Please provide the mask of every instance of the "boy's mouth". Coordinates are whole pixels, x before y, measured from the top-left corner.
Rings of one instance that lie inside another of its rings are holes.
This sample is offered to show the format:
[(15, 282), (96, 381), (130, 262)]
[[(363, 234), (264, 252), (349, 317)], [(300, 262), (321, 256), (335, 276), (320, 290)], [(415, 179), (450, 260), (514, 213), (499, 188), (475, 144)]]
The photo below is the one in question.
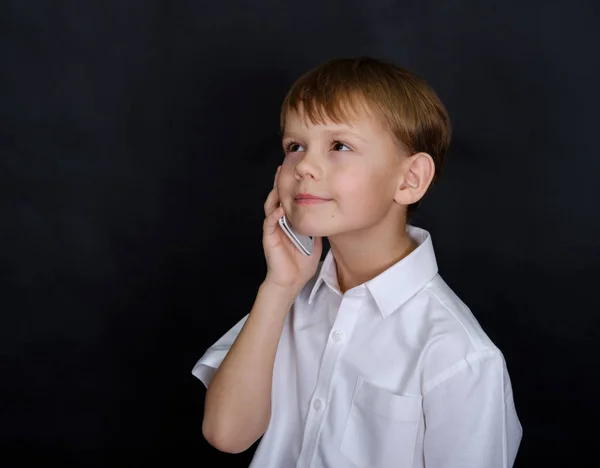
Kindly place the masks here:
[(296, 194), (294, 201), (298, 204), (305, 205), (325, 203), (326, 202), (331, 201), (331, 199), (320, 197), (312, 194), (306, 193)]
[(300, 193), (295, 196), (295, 199), (311, 199), (320, 200), (329, 201), (330, 199), (322, 197), (308, 193)]

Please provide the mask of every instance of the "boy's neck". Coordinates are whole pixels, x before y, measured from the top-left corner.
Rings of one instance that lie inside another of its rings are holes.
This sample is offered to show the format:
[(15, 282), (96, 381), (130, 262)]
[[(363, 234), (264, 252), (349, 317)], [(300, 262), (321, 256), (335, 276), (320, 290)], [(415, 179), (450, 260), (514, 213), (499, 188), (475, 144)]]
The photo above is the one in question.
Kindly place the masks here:
[(329, 241), (336, 265), (339, 288), (342, 294), (351, 289), (375, 277), (410, 254), (418, 245), (407, 235), (405, 223), (400, 223), (398, 229), (386, 229), (384, 225), (375, 226), (367, 231), (356, 232), (330, 237)]

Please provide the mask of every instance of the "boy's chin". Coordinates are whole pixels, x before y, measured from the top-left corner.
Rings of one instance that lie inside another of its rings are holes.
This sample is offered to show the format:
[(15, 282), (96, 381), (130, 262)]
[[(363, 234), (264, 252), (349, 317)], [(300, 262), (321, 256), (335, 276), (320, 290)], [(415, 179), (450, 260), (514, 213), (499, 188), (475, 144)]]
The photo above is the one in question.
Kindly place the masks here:
[(326, 230), (322, 228), (317, 227), (305, 222), (297, 224), (292, 223), (294, 231), (299, 234), (305, 236), (318, 237), (322, 237), (327, 236)]
[(299, 226), (294, 226), (294, 231), (301, 235), (305, 236), (318, 237), (327, 237), (333, 234), (330, 229), (322, 228), (324, 227), (308, 226), (301, 225)]
[(310, 217), (306, 216), (299, 219), (295, 217), (290, 218), (291, 223), (294, 231), (299, 234), (304, 236), (319, 237), (327, 237), (337, 233), (335, 226), (329, 225), (327, 217), (323, 218), (324, 217)]

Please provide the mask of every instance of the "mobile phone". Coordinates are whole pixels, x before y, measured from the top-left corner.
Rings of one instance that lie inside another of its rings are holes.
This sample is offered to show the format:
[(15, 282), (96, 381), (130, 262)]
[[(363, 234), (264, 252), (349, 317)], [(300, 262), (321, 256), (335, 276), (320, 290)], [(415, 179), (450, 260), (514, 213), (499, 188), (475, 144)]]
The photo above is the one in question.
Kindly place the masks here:
[(282, 229), (295, 246), (305, 255), (308, 256), (312, 254), (314, 245), (314, 237), (301, 235), (294, 231), (291, 224), (285, 215), (279, 219), (279, 223)]

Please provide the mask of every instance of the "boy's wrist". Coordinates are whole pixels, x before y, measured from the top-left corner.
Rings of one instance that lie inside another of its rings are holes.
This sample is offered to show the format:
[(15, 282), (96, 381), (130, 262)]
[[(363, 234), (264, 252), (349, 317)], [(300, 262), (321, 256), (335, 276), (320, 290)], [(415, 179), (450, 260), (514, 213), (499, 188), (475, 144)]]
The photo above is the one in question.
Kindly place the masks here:
[(259, 292), (275, 300), (280, 301), (287, 304), (291, 307), (296, 298), (300, 291), (296, 288), (291, 286), (283, 286), (274, 282), (270, 281), (269, 279), (265, 279), (261, 284), (259, 288)]

